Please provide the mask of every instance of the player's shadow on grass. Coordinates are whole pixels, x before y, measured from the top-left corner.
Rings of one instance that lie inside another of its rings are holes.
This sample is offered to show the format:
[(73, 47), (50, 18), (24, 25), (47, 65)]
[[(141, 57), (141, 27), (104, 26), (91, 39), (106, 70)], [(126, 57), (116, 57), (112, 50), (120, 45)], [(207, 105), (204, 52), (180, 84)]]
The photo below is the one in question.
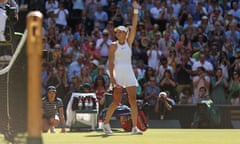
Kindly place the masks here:
[(99, 137), (106, 138), (112, 136), (123, 136), (130, 135), (130, 133), (117, 129), (112, 129), (113, 133), (112, 135), (108, 135), (104, 134), (105, 133), (101, 130), (96, 131), (100, 134), (87, 135), (86, 137)]

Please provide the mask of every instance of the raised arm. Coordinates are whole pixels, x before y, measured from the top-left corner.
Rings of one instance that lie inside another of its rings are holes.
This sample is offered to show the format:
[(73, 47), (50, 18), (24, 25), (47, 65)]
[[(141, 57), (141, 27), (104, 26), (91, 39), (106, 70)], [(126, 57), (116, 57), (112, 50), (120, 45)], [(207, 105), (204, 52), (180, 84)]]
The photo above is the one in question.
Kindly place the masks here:
[(132, 4), (133, 10), (132, 26), (131, 29), (129, 33), (128, 40), (127, 38), (129, 46), (132, 47), (132, 44), (135, 38), (137, 27), (139, 8), (140, 7), (138, 3), (135, 1), (134, 0)]

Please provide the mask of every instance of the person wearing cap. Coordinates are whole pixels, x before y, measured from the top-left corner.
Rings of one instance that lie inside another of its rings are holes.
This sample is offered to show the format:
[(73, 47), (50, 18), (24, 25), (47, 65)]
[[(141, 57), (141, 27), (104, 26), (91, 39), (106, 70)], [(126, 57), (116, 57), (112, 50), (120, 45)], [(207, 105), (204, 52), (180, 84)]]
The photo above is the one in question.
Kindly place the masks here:
[(96, 44), (96, 50), (99, 50), (100, 52), (101, 57), (100, 62), (102, 64), (106, 64), (108, 58), (109, 52), (109, 47), (112, 42), (109, 38), (109, 33), (107, 29), (105, 29), (102, 31), (102, 35), (101, 38), (97, 39)]
[(172, 105), (174, 105), (177, 103), (172, 99), (171, 99), (169, 95), (171, 94), (167, 91), (161, 91), (157, 97), (157, 101), (155, 107), (155, 112), (160, 114), (160, 119), (164, 119), (164, 117), (166, 110), (169, 111), (173, 110), (172, 109)]
[(114, 29), (116, 33), (116, 35), (117, 41), (115, 41), (110, 45), (109, 50), (109, 71), (111, 84), (113, 85), (113, 101), (110, 105), (107, 112), (104, 123), (103, 129), (106, 135), (111, 135), (112, 131), (109, 124), (110, 120), (111, 117), (116, 108), (120, 103), (122, 98), (122, 91), (124, 87), (128, 93), (129, 103), (131, 107), (131, 114), (133, 127), (132, 128), (132, 134), (142, 134), (142, 131), (139, 130), (136, 125), (137, 125), (137, 115), (138, 115), (136, 99), (136, 88), (138, 84), (137, 80), (134, 73), (132, 66), (131, 57), (131, 49), (136, 33), (138, 17), (138, 11), (139, 5), (135, 0), (131, 3), (134, 10), (133, 12), (132, 25), (130, 32), (127, 27), (123, 26), (119, 26)]
[(43, 97), (42, 100), (42, 106), (43, 112), (42, 119), (43, 117), (42, 123), (43, 121), (42, 127), (42, 131), (44, 132), (48, 132), (49, 128), (52, 134), (56, 132), (54, 128), (59, 125), (60, 121), (62, 127), (61, 132), (65, 132), (65, 121), (64, 114), (63, 103), (61, 99), (56, 96), (56, 87), (54, 86), (48, 86), (47, 92), (47, 96)]

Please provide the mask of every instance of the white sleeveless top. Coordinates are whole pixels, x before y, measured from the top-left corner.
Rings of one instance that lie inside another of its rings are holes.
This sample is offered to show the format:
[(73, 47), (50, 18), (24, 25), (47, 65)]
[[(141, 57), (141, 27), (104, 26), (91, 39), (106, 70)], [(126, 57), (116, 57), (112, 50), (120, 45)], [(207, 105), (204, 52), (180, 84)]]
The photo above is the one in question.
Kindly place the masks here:
[(131, 65), (131, 58), (132, 52), (126, 41), (125, 44), (121, 45), (117, 40), (116, 45), (117, 43), (117, 48), (115, 52), (115, 56), (114, 63), (116, 65)]
[(115, 52), (114, 59), (114, 69), (113, 74), (114, 72), (114, 77), (117, 83), (123, 87), (136, 86), (138, 85), (135, 75), (133, 71), (131, 59), (132, 54), (132, 50), (131, 49), (126, 41), (125, 42), (123, 45), (119, 44), (119, 42), (117, 41), (115, 42), (113, 42), (113, 44), (117, 44), (117, 48)]

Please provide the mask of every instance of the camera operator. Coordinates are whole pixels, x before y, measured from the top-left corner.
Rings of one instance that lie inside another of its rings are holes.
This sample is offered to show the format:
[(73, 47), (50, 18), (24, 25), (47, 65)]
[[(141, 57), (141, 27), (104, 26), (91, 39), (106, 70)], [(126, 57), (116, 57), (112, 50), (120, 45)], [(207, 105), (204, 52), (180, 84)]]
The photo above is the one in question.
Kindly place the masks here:
[(18, 14), (17, 16), (18, 10), (18, 6), (15, 0), (0, 0), (0, 17), (1, 21), (0, 26), (0, 42), (2, 41), (6, 41), (4, 33), (5, 33), (5, 29), (7, 20), (11, 23), (15, 23), (18, 19)]
[(160, 92), (157, 98), (157, 102), (155, 106), (155, 112), (159, 113), (160, 111), (160, 119), (164, 119), (164, 117), (166, 110), (169, 111), (173, 110), (172, 109), (172, 105), (175, 105), (176, 103), (173, 99), (169, 98), (170, 93), (168, 92), (170, 91), (163, 91), (161, 92)]

